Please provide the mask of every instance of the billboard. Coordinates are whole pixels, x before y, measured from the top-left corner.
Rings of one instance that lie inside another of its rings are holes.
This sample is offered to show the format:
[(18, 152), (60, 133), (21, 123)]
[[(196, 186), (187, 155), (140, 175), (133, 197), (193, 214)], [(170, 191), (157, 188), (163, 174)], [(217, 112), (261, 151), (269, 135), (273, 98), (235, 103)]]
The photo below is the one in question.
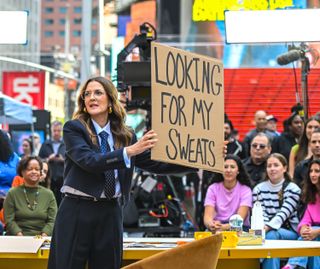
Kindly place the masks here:
[(44, 109), (45, 97), (45, 72), (42, 71), (38, 72), (31, 71), (25, 72), (13, 72), (9, 71), (7, 72), (3, 72), (3, 93), (10, 96), (18, 101), (26, 103), (30, 105), (35, 109)]

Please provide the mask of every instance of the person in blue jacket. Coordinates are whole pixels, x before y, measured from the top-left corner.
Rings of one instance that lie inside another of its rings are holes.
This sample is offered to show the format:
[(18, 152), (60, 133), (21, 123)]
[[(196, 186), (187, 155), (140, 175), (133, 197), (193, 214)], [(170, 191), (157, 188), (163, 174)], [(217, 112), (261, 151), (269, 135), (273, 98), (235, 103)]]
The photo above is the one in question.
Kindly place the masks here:
[(11, 187), (13, 179), (17, 174), (17, 166), (19, 162), (20, 158), (13, 150), (8, 134), (1, 130), (0, 131), (0, 191), (7, 193), (8, 191)]

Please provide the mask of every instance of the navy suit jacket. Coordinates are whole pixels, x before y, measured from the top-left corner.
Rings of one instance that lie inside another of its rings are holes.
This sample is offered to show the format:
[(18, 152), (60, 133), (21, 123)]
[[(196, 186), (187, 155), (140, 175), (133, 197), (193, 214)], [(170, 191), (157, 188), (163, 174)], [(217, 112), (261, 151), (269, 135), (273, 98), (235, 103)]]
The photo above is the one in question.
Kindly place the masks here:
[[(146, 151), (138, 155), (131, 158), (131, 166), (127, 169), (123, 156), (123, 148), (115, 150), (106, 154), (101, 154), (99, 146), (93, 144), (91, 140), (88, 132), (83, 124), (78, 120), (72, 120), (65, 123), (63, 130), (63, 137), (66, 148), (64, 174), (64, 184), (95, 197), (99, 198), (103, 190), (105, 181), (104, 172), (109, 169), (118, 169), (118, 178), (120, 183), (122, 196), (124, 203), (128, 201), (133, 173), (135, 166), (152, 173), (161, 174), (167, 174), (196, 171), (193, 169), (177, 165), (163, 163), (150, 160), (151, 155), (150, 151)], [(134, 134), (131, 143), (133, 144), (138, 140)], [(95, 133), (95, 128), (91, 126), (93, 132)]]

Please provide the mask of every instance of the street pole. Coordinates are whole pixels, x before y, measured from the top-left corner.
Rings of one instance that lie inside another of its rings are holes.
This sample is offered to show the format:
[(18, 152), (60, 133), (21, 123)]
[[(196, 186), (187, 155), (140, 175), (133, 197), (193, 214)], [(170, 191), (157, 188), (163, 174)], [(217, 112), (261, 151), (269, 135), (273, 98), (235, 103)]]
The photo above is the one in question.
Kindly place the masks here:
[(92, 22), (92, 0), (84, 0), (82, 6), (82, 23), (81, 44), (81, 75), (80, 79), (81, 83), (83, 83), (88, 79), (91, 74), (90, 69), (91, 44), (92, 42), (91, 36), (92, 26), (91, 28)]
[(99, 0), (99, 45), (100, 63), (100, 74), (103, 78), (105, 75), (105, 54), (103, 53), (105, 49), (104, 38), (104, 0)]
[[(69, 14), (69, 10), (70, 4), (67, 3), (66, 6), (65, 26), (65, 37), (64, 41), (65, 49), (64, 47), (65, 59), (65, 67), (68, 66), (69, 62), (70, 38), (70, 27)], [(70, 103), (70, 98), (68, 86), (68, 79), (66, 78), (64, 78), (64, 90), (65, 98), (64, 102), (65, 114), (65, 120), (69, 120), (70, 116), (70, 112), (69, 105), (70, 107), (69, 101)]]

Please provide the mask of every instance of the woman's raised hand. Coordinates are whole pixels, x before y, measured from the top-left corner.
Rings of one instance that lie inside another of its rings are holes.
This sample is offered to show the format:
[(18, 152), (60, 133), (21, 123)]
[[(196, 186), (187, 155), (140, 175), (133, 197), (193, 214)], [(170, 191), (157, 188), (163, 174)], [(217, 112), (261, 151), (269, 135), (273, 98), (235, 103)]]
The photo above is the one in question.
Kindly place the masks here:
[(152, 129), (145, 134), (134, 144), (127, 147), (126, 148), (126, 152), (129, 158), (132, 156), (138, 155), (139, 154), (149, 149), (153, 148), (158, 140), (156, 137), (157, 137), (157, 135)]

